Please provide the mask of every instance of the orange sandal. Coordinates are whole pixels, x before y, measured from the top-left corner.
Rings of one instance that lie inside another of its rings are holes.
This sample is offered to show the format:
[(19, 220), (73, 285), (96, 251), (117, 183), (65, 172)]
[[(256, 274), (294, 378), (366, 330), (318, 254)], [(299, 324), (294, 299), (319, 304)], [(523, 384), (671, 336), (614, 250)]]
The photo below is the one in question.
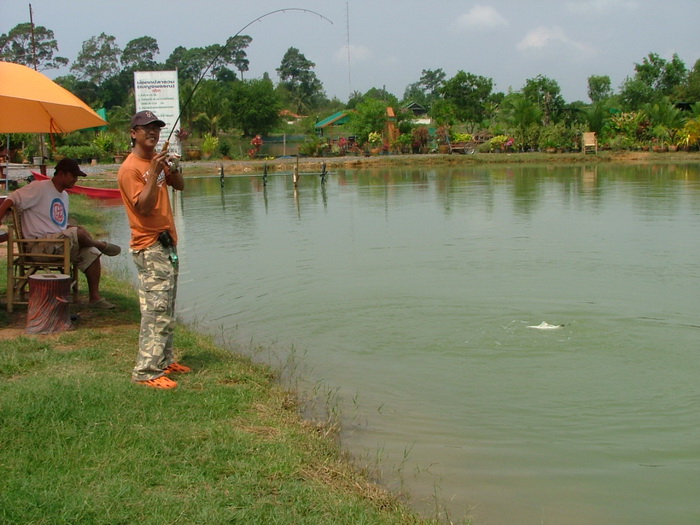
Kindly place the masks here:
[(167, 367), (164, 371), (165, 374), (178, 373), (187, 373), (191, 372), (191, 368), (181, 364), (177, 362), (174, 362)]
[(177, 387), (177, 383), (165, 376), (159, 376), (159, 377), (152, 379), (144, 381), (137, 381), (137, 383), (154, 388), (161, 389), (173, 389)]

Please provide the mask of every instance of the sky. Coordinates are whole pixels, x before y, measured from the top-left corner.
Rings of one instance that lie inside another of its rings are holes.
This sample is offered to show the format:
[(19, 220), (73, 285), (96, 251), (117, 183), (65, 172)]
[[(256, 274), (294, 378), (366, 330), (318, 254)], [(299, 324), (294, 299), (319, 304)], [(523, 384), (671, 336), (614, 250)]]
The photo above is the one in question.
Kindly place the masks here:
[[(670, 61), (675, 52), (690, 70), (700, 57), (700, 41), (697, 22), (700, 18), (700, 0), (463, 0), (418, 1), (414, 0), (266, 0), (259, 3), (246, 0), (170, 0), (159, 5), (135, 0), (36, 0), (30, 1), (0, 0), (0, 34), (4, 34), (20, 23), (29, 22), (30, 2), (35, 24), (53, 30), (59, 47), (58, 55), (75, 61), (84, 41), (103, 33), (114, 36), (120, 49), (136, 37), (151, 36), (159, 43), (160, 54), (155, 58), (162, 63), (178, 45), (188, 48), (220, 44), (240, 31), (253, 39), (247, 51), (251, 66), (244, 78), (260, 78), (266, 71), (274, 81), (278, 80), (276, 72), (288, 47), (294, 47), (315, 64), (314, 71), (328, 95), (346, 102), (352, 92), (383, 88), (401, 99), (407, 86), (419, 80), (423, 70), (443, 70), (449, 79), (460, 70), (493, 79), (494, 91), (518, 91), (528, 79), (543, 75), (558, 82), (565, 101), (587, 101), (587, 79), (593, 75), (608, 75), (615, 91), (627, 77), (634, 76), (634, 66), (653, 52)], [(45, 71), (52, 78), (69, 71)], [(269, 12), (287, 8), (306, 9), (302, 11)]]

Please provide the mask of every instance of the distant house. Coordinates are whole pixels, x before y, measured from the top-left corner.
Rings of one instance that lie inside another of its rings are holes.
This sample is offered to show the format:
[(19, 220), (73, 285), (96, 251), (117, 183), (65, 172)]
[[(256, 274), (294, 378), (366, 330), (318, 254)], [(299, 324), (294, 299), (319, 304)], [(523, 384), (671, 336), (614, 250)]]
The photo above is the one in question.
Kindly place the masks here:
[(411, 102), (403, 107), (404, 109), (412, 112), (415, 117), (422, 117), (427, 116), (427, 109), (421, 105), (415, 102)]
[(318, 122), (313, 126), (318, 136), (323, 136), (327, 135), (330, 136), (342, 134), (340, 128), (349, 122), (350, 112), (346, 111), (340, 111)]
[[(319, 137), (326, 137), (333, 139), (344, 136), (349, 137), (343, 128), (349, 121), (351, 111), (340, 111), (318, 122), (314, 125), (316, 132)], [(396, 124), (396, 116), (392, 107), (386, 107), (386, 119), (384, 128), (381, 132), (386, 140), (391, 141), (395, 140), (399, 133)]]
[(305, 116), (296, 114), (291, 111), (287, 109), (284, 109), (279, 112), (280, 117), (284, 119), (290, 125), (300, 121), (305, 118)]
[(415, 102), (411, 102), (403, 107), (403, 109), (412, 113), (413, 115), (413, 122), (417, 124), (428, 125), (432, 124), (432, 119), (429, 117), (427, 109), (421, 105)]

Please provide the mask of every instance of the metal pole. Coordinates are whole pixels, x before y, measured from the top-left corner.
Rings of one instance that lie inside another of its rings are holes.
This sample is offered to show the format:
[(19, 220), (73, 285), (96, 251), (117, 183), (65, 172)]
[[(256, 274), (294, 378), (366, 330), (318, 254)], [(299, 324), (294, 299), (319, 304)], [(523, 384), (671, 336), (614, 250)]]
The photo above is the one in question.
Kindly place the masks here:
[[(31, 30), (32, 52), (32, 60), (35, 71), (38, 71), (36, 56), (36, 47), (34, 27), (32, 6), (29, 3), (30, 26)], [(43, 168), (41, 167), (45, 165), (46, 152), (45, 139), (43, 132), (40, 136), (40, 153), (41, 159), (40, 168), (41, 172), (45, 174), (45, 167)]]

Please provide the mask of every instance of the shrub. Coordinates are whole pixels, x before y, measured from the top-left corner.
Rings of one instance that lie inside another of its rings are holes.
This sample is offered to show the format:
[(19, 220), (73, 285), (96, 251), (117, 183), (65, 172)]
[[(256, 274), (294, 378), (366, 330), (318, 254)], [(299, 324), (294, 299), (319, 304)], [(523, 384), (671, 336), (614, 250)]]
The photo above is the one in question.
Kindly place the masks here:
[(222, 140), (221, 142), (220, 140), (219, 150), (219, 154), (224, 157), (230, 157), (230, 155), (232, 147), (230, 142), (226, 140)]
[(453, 142), (471, 142), (473, 141), (473, 137), (471, 134), (467, 133), (461, 133), (457, 132), (459, 133), (455, 133), (453, 138)]
[(679, 133), (678, 141), (680, 146), (684, 146), (687, 148), (697, 145), (700, 141), (700, 118), (696, 118), (687, 121)]
[(214, 152), (218, 150), (219, 146), (219, 138), (208, 133), (204, 135), (204, 139), (202, 143), (201, 148), (203, 155), (207, 156), (211, 156)]
[(98, 149), (100, 153), (100, 157), (106, 157), (114, 152), (114, 135), (107, 132), (99, 131), (93, 140), (93, 145)]
[(429, 129), (425, 126), (418, 126), (412, 130), (412, 143), (413, 147), (422, 147), (426, 146), (429, 140)]
[(318, 137), (314, 137), (310, 140), (308, 140), (298, 146), (298, 151), (300, 155), (312, 157), (313, 156), (319, 156), (323, 149), (325, 142)]
[(60, 146), (56, 148), (56, 154), (79, 160), (88, 161), (94, 158), (100, 158), (100, 149), (94, 145), (81, 145), (79, 146)]
[(498, 150), (509, 150), (514, 144), (514, 139), (505, 135), (497, 135), (492, 138), (488, 143), (490, 152)]

